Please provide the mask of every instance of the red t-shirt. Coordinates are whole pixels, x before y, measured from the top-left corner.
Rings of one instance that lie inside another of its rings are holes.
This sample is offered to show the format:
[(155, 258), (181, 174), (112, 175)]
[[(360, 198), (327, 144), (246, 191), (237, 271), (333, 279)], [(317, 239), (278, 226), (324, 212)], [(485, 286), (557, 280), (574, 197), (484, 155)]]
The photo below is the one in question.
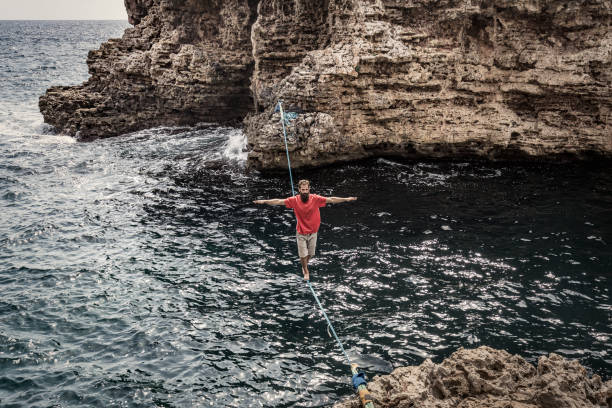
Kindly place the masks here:
[(284, 202), (287, 208), (293, 208), (295, 214), (297, 219), (297, 233), (304, 235), (314, 233), (318, 231), (320, 224), (320, 213), (319, 208), (326, 206), (326, 198), (315, 194), (310, 194), (307, 202), (305, 204), (301, 199), (299, 194), (295, 196), (287, 198)]

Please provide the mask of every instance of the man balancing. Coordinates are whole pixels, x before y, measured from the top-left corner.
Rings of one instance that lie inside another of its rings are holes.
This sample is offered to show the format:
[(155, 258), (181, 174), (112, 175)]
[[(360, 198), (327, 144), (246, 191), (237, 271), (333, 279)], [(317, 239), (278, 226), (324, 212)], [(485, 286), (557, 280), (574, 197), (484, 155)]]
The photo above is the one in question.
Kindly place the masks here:
[(308, 281), (309, 277), (308, 262), (315, 254), (317, 235), (321, 220), (319, 208), (323, 207), (327, 204), (333, 204), (356, 200), (358, 197), (324, 197), (314, 194), (310, 194), (310, 182), (307, 180), (300, 180), (298, 184), (298, 195), (284, 199), (254, 200), (255, 204), (284, 205), (288, 208), (293, 208), (297, 221), (297, 231), (296, 236), (299, 255), (304, 279)]

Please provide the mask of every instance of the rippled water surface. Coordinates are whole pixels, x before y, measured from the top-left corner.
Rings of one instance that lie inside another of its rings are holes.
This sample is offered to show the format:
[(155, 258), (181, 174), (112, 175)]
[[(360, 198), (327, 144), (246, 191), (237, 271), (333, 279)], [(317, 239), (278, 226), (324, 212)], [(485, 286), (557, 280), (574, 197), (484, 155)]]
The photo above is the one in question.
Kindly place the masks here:
[[(86, 53), (108, 38), (121, 36), (125, 22), (0, 22), (0, 337), (0, 406), (328, 406), (351, 392), (347, 366), (300, 274), (296, 257), (293, 214), (284, 208), (253, 206), (252, 199), (288, 196), (290, 188), (286, 174), (266, 177), (244, 169), (244, 139), (241, 130), (205, 125), (189, 128), (159, 128), (90, 143), (75, 143), (70, 137), (51, 135), (37, 110), (37, 98), (50, 85), (79, 84), (87, 78)], [(611, 371), (612, 176), (608, 166), (403, 162), (382, 159), (295, 174), (312, 180), (314, 192), (325, 195), (358, 195), (359, 201), (323, 208), (318, 254), (311, 268), (312, 282), (350, 356), (372, 376), (403, 365), (418, 365), (427, 357), (440, 361), (458, 348), (486, 345), (520, 354), (532, 362), (551, 351), (580, 361), (589, 371), (610, 379)]]

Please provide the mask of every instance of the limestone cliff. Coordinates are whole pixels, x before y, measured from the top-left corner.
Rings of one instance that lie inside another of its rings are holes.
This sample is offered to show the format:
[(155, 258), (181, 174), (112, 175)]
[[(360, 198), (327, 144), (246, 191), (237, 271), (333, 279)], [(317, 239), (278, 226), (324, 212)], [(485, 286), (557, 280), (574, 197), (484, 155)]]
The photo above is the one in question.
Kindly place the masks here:
[[(389, 375), (376, 377), (368, 384), (368, 388), (377, 408), (536, 408), (612, 408), (612, 380), (604, 383), (597, 374), (589, 378), (585, 369), (579, 363), (565, 359), (555, 354), (541, 357), (538, 362), (537, 367), (530, 364), (521, 357), (483, 346), (473, 350), (461, 349), (439, 364), (434, 364), (431, 360), (427, 360), (419, 366), (397, 368)], [(336, 404), (333, 408), (360, 408), (361, 404), (356, 396), (346, 401)]]
[(179, 125), (203, 122), (222, 122), (241, 121), (253, 105), (249, 89), (253, 65), (250, 29), (256, 17), (257, 0), (125, 0), (130, 23), (136, 25), (126, 30), (122, 38), (110, 40), (88, 55), (90, 79), (79, 87), (52, 87), (40, 99), (39, 105), (46, 122), (51, 124), (61, 132), (79, 136), (83, 139), (107, 137), (158, 125)]
[(287, 166), (278, 113), (272, 113), (277, 101), (282, 99), (286, 108), (300, 114), (288, 124), (292, 166), (312, 166), (379, 155), (412, 157), (569, 158), (612, 157), (612, 0), (312, 0), (125, 0), (132, 25), (120, 40), (111, 40), (88, 56), (91, 78), (80, 87), (52, 87), (39, 101), (45, 120), (63, 132), (87, 137), (104, 137), (155, 125), (191, 124), (204, 121), (223, 122), (243, 119), (248, 140), (249, 165), (256, 168), (278, 168)]
[[(612, 32), (610, 25), (611, 1), (496, 0), (492, 1), (454, 0), (338, 0), (320, 1), (314, 18), (308, 6), (315, 1), (295, 0), (292, 7), (268, 7), (264, 16), (260, 15), (252, 31), (255, 61), (253, 88), (259, 105), (268, 108), (280, 99), (304, 112), (290, 127), (292, 166), (319, 164), (374, 155), (392, 155), (412, 157), (471, 157), (504, 158), (554, 156), (588, 157), (592, 152), (610, 156), (612, 151)], [(246, 129), (251, 151), (248, 161), (255, 167), (282, 167), (286, 165), (278, 135), (280, 131), (278, 116), (267, 110), (246, 120)], [(277, 57), (288, 61), (290, 70), (278, 66)], [(313, 33), (305, 42), (303, 33)]]

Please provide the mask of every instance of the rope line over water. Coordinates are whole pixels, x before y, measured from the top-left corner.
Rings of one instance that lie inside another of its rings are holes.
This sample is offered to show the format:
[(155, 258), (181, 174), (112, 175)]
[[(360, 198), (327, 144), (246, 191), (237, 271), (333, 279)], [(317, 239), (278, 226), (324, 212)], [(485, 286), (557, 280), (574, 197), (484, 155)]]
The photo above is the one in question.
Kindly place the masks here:
[[(319, 308), (326, 320), (328, 325), (336, 340), (342, 352), (346, 358), (350, 367), (351, 365), (351, 361), (343, 346), (334, 329), (333, 326), (320, 302), (318, 297), (311, 284), (309, 280), (307, 280), (308, 287), (309, 287), (314, 297)], [(277, 105), (281, 115), (281, 120), (288, 163), (292, 194), (295, 195), (291, 168), (288, 148), (286, 130), (285, 125), (284, 114), (281, 101), (279, 101)]]
[(336, 333), (333, 327), (317, 296), (310, 282), (311, 281), (306, 281), (316, 301), (332, 332), (341, 349), (342, 352), (346, 358), (348, 362), (349, 366), (351, 366), (352, 365), (350, 359)]
[(292, 175), (289, 154), (288, 149), (286, 132), (284, 114), (281, 101), (280, 103), (279, 101), (277, 105), (280, 111), (281, 117), (281, 122), (283, 131), (285, 147), (286, 147), (286, 152), (288, 164), (289, 173), (292, 193), (293, 197), (295, 194), (294, 185)]
[[(353, 387), (357, 392), (364, 408), (375, 408), (372, 399), (366, 386), (367, 383), (365, 373), (359, 372), (356, 364), (352, 364), (350, 359), (335, 331), (332, 324), (325, 311), (316, 293), (309, 280), (306, 281), (306, 282), (321, 312), (325, 318), (328, 325), (328, 333), (330, 328), (340, 348), (346, 359), (351, 370)], [(280, 111), (284, 140), (286, 150), (289, 174), (291, 185), (292, 195), (295, 196), (295, 192), (294, 187), (290, 162), (285, 124), (285, 117), (282, 106), (282, 101), (278, 101), (275, 111)]]

